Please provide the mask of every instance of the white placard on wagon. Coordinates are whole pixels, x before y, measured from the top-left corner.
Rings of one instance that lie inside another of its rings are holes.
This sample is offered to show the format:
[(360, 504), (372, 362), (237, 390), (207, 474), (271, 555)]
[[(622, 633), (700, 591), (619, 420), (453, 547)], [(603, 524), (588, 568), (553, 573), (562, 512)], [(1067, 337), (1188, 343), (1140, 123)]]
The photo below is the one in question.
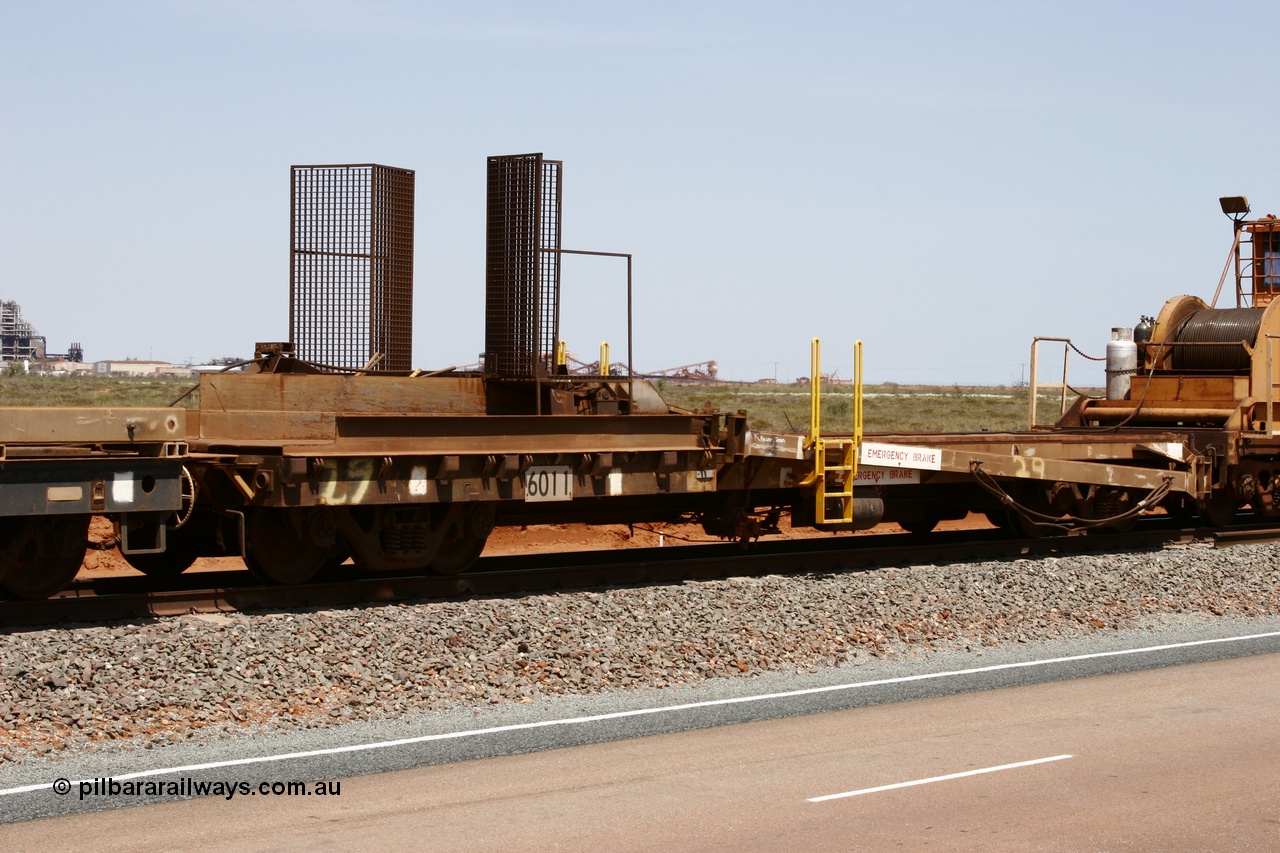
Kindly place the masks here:
[(919, 469), (924, 470), (941, 470), (941, 449), (871, 442), (863, 442), (860, 447), (859, 461), (863, 464), (882, 467)]

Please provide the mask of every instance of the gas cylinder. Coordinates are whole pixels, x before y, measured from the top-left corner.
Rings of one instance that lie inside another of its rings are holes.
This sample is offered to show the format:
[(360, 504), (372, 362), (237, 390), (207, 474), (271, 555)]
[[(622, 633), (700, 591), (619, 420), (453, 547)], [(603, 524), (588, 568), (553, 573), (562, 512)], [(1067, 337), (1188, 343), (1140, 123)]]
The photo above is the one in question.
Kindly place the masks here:
[(1144, 315), (1140, 316), (1140, 323), (1133, 330), (1133, 339), (1135, 343), (1140, 344), (1145, 343), (1150, 341), (1153, 333), (1153, 328), (1154, 318)]
[(1130, 388), (1132, 377), (1137, 369), (1137, 345), (1134, 341), (1133, 329), (1126, 327), (1114, 327), (1112, 331), (1112, 337), (1106, 348), (1106, 374), (1107, 378), (1106, 395), (1107, 400), (1122, 400), (1127, 398)]

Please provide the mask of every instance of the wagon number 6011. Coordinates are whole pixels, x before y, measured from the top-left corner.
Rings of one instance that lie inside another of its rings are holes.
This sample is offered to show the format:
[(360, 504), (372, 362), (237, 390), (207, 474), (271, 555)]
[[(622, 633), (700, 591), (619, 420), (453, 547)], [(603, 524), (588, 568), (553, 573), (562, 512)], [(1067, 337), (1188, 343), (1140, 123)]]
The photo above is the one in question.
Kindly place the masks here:
[(530, 466), (524, 476), (525, 498), (526, 502), (573, 500), (573, 474), (570, 466)]

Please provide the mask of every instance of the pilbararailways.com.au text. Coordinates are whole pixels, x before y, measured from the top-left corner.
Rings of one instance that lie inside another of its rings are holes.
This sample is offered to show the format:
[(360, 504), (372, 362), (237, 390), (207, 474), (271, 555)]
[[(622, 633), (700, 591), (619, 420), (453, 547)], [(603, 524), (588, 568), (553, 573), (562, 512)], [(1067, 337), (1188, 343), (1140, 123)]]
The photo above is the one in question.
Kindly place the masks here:
[[(80, 801), (92, 797), (115, 797), (119, 796), (156, 797), (162, 796), (187, 797), (220, 796), (227, 800), (240, 796), (341, 796), (341, 781), (319, 781), (310, 783), (301, 781), (282, 781), (253, 783), (247, 782), (204, 780), (185, 777), (175, 780), (138, 779), (118, 781), (110, 777), (75, 782)], [(66, 779), (58, 779), (51, 785), (57, 795), (67, 795), (73, 788), (73, 783)]]

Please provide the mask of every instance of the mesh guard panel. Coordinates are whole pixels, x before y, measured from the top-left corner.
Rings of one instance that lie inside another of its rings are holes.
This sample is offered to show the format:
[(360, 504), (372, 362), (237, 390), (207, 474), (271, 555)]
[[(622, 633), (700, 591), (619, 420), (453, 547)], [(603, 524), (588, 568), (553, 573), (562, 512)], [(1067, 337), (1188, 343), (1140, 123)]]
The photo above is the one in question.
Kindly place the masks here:
[(414, 171), (378, 165), (292, 166), (291, 196), (290, 337), (299, 358), (344, 368), (361, 368), (376, 354), (382, 355), (374, 370), (406, 372), (412, 369), (412, 295), (413, 285)]
[(530, 378), (548, 374), (559, 334), (561, 162), (543, 160), (541, 154), (489, 157), (486, 257), (486, 333), (485, 372), (501, 377)]

